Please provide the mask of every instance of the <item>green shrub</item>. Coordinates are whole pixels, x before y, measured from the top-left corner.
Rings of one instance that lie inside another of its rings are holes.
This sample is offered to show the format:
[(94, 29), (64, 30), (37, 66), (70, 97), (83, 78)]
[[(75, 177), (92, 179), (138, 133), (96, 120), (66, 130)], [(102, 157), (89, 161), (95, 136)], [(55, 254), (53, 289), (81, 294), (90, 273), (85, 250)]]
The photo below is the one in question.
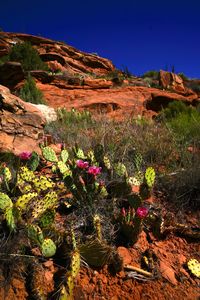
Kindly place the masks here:
[(193, 144), (199, 143), (200, 137), (199, 128), (200, 130), (200, 115), (199, 111), (195, 108), (191, 106), (189, 106), (180, 101), (174, 101), (169, 104), (167, 108), (163, 110), (158, 118), (160, 118), (172, 132), (177, 142), (185, 145), (186, 146)]
[(153, 78), (151, 79), (158, 80), (159, 78), (159, 71), (153, 70), (149, 71), (148, 71), (144, 73), (141, 77), (144, 78), (148, 77), (149, 78)]
[(45, 100), (44, 100), (42, 92), (37, 88), (34, 80), (30, 74), (29, 74), (25, 82), (24, 86), (20, 89), (19, 93), (19, 97), (25, 101), (28, 102), (35, 104), (46, 104)]
[(48, 70), (48, 66), (42, 61), (37, 50), (32, 47), (31, 43), (27, 42), (22, 42), (24, 43), (18, 43), (13, 46), (9, 54), (9, 60), (12, 61), (20, 62), (22, 65), (25, 71), (38, 70)]

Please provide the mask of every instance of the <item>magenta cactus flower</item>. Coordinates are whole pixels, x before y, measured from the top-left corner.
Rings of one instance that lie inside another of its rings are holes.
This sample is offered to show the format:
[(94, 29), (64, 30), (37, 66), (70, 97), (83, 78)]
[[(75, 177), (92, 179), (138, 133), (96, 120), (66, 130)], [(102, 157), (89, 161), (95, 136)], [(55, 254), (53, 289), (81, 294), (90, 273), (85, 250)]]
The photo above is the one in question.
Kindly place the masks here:
[(122, 216), (125, 217), (126, 217), (126, 212), (124, 206), (121, 211)]
[(100, 174), (101, 172), (102, 167), (101, 169), (101, 167), (93, 166), (91, 166), (90, 168), (89, 166), (88, 173), (91, 174), (95, 176)]
[(29, 160), (31, 158), (32, 154), (32, 152), (28, 151), (24, 151), (20, 153), (19, 156), (21, 160)]
[(148, 214), (149, 211), (148, 208), (144, 207), (138, 207), (136, 211), (136, 215), (140, 218), (145, 218)]
[(76, 163), (77, 167), (81, 168), (82, 169), (87, 169), (89, 167), (89, 163), (86, 161), (81, 160), (77, 160)]

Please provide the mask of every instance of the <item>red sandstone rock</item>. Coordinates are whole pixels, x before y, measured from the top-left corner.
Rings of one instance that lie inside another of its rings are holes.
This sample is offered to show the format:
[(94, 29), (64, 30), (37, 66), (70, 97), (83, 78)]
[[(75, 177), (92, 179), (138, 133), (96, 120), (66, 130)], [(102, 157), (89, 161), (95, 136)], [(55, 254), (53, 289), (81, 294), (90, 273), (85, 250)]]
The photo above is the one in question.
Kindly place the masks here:
[(50, 39), (40, 37), (26, 34), (14, 33), (10, 33), (0, 32), (0, 56), (7, 54), (14, 42), (29, 41), (38, 51), (42, 59), (46, 62), (56, 62), (63, 66), (62, 71), (66, 70), (70, 70), (74, 73), (93, 73), (97, 75), (102, 75), (112, 71), (115, 69), (111, 61), (93, 54), (89, 54), (78, 50), (68, 45), (63, 42), (56, 42)]
[(117, 250), (118, 254), (122, 257), (123, 261), (123, 264), (126, 265), (130, 264), (132, 260), (132, 257), (128, 249), (124, 247), (118, 247)]
[(39, 139), (39, 135), (43, 134), (43, 127), (45, 122), (39, 110), (31, 104), (23, 101), (17, 97), (11, 94), (8, 88), (0, 86), (0, 103), (1, 107), (0, 116), (0, 151), (3, 152), (10, 151), (18, 154), (23, 151), (36, 151), (40, 152), (40, 149), (38, 145)]

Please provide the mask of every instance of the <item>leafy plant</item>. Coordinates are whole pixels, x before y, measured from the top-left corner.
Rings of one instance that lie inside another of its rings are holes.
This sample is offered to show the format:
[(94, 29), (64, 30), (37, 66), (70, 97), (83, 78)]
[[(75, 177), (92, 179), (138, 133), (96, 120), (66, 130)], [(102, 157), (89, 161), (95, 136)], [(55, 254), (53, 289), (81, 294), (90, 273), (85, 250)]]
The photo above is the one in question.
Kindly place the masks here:
[(25, 101), (28, 102), (35, 104), (46, 104), (46, 102), (44, 99), (42, 92), (37, 88), (34, 80), (30, 74), (28, 74), (27, 78), (23, 86), (20, 90), (19, 93), (19, 97)]
[(24, 43), (18, 43), (13, 46), (9, 54), (9, 60), (19, 62), (21, 63), (23, 68), (25, 71), (38, 70), (48, 70), (48, 66), (42, 61), (37, 50), (36, 49), (32, 47), (31, 43), (27, 42), (22, 42)]

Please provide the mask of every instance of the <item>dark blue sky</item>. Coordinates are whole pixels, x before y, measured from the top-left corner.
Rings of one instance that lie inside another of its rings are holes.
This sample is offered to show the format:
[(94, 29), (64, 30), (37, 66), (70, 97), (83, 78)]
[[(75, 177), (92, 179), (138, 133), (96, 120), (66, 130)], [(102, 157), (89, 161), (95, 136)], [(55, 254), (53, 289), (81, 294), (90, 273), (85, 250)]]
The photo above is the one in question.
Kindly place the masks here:
[(30, 1), (26, 0), (1, 0), (0, 11), (0, 26), (4, 31), (15, 32), (20, 32), (39, 35), (57, 40), (65, 41), (66, 43), (86, 52), (95, 52), (104, 57), (111, 59), (117, 68), (123, 69), (126, 66), (133, 74), (140, 75), (149, 70), (170, 69), (174, 66), (176, 72), (183, 72), (188, 76), (194, 78), (200, 78), (200, 0), (170, 0), (166, 1), (158, 0), (131, 0), (109, 0), (94, 1), (88, 0), (57, 0), (52, 1), (38, 0)]

